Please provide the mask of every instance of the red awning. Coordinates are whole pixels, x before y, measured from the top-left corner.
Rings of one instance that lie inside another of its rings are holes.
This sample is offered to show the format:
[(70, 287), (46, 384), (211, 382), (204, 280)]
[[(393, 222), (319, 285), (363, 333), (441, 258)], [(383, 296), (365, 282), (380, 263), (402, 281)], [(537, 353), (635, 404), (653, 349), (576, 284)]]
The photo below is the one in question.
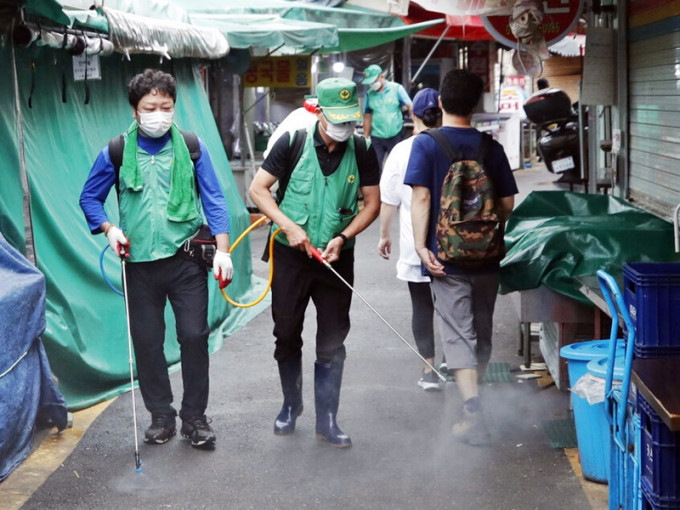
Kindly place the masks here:
[[(417, 37), (433, 38), (438, 39), (444, 30), (446, 30), (445, 40), (452, 40), (456, 39), (468, 41), (485, 40), (494, 40), (493, 36), (487, 31), (483, 24), (481, 17), (477, 16), (460, 16), (446, 15), (447, 25), (441, 24), (430, 27), (413, 35)], [(428, 11), (414, 2), (410, 2), (407, 16), (399, 16), (406, 24), (413, 24), (430, 20), (439, 19), (442, 17), (442, 13)]]

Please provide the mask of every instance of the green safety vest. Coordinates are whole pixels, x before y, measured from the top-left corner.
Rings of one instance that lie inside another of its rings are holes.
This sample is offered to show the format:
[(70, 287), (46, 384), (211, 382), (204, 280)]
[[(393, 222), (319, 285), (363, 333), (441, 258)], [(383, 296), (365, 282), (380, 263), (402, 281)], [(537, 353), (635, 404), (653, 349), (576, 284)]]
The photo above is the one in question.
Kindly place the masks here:
[[(303, 152), (297, 164), (291, 173), (284, 197), (279, 207), (286, 216), (306, 231), (313, 246), (323, 250), (331, 239), (343, 230), (358, 213), (357, 193), (359, 188), (359, 179), (355, 153), (354, 137), (350, 137), (339, 166), (330, 176), (324, 176), (319, 164), (314, 143), (315, 125), (308, 128)], [(354, 246), (355, 239), (351, 237), (343, 246), (343, 250)], [(278, 236), (275, 240), (289, 246), (286, 236)], [(278, 226), (274, 224), (272, 228), (276, 230)]]
[(120, 176), (119, 191), (119, 203), (121, 226), (126, 236), (130, 241), (130, 262), (144, 262), (157, 260), (173, 256), (184, 241), (196, 232), (203, 222), (202, 214), (198, 209), (200, 202), (196, 196), (195, 202), (199, 215), (193, 220), (182, 222), (170, 221), (167, 217), (167, 207), (170, 190), (170, 181), (174, 152), (171, 138), (160, 152), (152, 156), (137, 145), (137, 160), (143, 179), (143, 186), (141, 191), (131, 190), (123, 181), (123, 175)]
[(397, 83), (386, 81), (382, 92), (378, 92), (371, 90), (367, 91), (368, 103), (368, 107), (372, 110), (371, 125), (371, 136), (375, 136), (381, 138), (390, 138), (395, 136), (402, 131), (403, 123), (403, 117), (398, 92), (399, 85)]

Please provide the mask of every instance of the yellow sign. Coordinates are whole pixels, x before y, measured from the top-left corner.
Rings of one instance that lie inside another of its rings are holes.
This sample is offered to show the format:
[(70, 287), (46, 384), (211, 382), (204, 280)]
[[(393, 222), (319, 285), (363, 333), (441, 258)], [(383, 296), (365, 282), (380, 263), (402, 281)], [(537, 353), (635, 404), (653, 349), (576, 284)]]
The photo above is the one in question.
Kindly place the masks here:
[(252, 58), (250, 67), (244, 75), (243, 80), (244, 86), (249, 87), (292, 88), (311, 88), (311, 56), (286, 56), (284, 57), (256, 57)]

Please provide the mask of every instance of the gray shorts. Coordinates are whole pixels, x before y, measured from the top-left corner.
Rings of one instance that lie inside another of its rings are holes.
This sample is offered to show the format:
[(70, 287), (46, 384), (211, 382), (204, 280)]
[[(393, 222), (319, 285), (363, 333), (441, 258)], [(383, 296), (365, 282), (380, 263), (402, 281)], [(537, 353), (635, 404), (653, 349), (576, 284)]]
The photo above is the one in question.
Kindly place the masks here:
[(431, 286), (437, 323), (448, 368), (452, 369), (475, 368), (478, 363), (487, 363), (491, 355), (493, 323), (493, 316), (499, 281), (499, 272), (483, 274), (459, 274), (432, 278)]

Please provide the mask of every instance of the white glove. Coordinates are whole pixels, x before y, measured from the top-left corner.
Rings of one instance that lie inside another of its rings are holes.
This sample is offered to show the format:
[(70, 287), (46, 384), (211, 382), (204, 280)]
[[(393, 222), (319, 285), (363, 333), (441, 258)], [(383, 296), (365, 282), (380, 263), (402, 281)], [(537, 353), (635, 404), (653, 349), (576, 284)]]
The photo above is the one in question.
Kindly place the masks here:
[(129, 257), (128, 249), (129, 247), (129, 240), (125, 236), (123, 232), (117, 227), (115, 225), (111, 225), (106, 232), (106, 236), (108, 240), (109, 245), (116, 255), (120, 257), (121, 250), (121, 246), (125, 248), (125, 257)]
[(225, 282), (227, 283), (231, 281), (233, 277), (233, 265), (230, 253), (218, 250), (216, 251), (213, 262), (213, 272), (215, 280), (220, 280), (220, 283)]

